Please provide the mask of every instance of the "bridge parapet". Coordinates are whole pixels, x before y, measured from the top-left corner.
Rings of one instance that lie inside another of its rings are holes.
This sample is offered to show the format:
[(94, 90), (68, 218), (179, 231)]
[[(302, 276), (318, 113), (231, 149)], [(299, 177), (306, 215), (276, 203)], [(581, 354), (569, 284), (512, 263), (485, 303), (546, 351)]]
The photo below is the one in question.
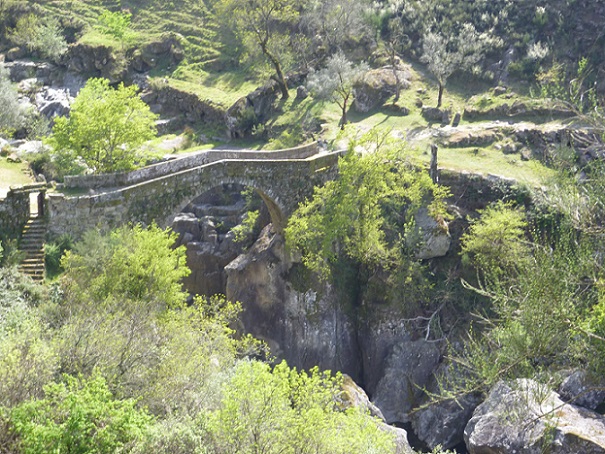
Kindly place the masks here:
[(319, 153), (319, 147), (317, 142), (293, 148), (271, 151), (233, 150), (209, 150), (193, 154), (187, 155), (132, 171), (107, 174), (65, 176), (64, 188), (92, 189), (125, 187), (164, 176), (210, 163), (228, 159), (265, 159), (270, 160), (293, 159), (304, 159)]
[(113, 228), (130, 222), (148, 224), (155, 222), (161, 226), (168, 226), (176, 214), (182, 211), (187, 204), (214, 187), (229, 183), (236, 183), (251, 187), (257, 190), (269, 208), (274, 225), (279, 230), (285, 226), (288, 218), (301, 201), (312, 194), (313, 187), (336, 177), (338, 157), (343, 153), (339, 152), (317, 155), (304, 159), (232, 159), (218, 161), (173, 173), (126, 187), (99, 194), (68, 198), (60, 194), (48, 194), (49, 232), (54, 235), (69, 233), (78, 238), (86, 230), (95, 228), (104, 229)]

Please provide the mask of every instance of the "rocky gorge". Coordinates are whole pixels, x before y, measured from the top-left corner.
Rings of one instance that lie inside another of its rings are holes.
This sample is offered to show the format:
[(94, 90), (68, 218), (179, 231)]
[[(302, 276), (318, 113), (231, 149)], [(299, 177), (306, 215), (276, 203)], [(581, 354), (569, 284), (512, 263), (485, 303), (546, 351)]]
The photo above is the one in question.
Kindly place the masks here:
[[(438, 446), (476, 453), (541, 452), (546, 443), (553, 443), (555, 453), (605, 452), (604, 419), (596, 410), (604, 404), (605, 395), (590, 391), (599, 386), (577, 371), (569, 371), (557, 393), (541, 389), (539, 384), (528, 380), (496, 385), (487, 396), (468, 394), (453, 400), (431, 402), (429, 396), (439, 391), (438, 378), (447, 373), (446, 339), (431, 329), (434, 312), (421, 307), (414, 310), (392, 303), (381, 289), (388, 287), (387, 276), (374, 276), (368, 288), (345, 288), (306, 271), (299, 258), (287, 249), (283, 236), (272, 229), (266, 209), (261, 207), (254, 234), (238, 243), (232, 229), (241, 223), (249, 208), (240, 187), (220, 187), (194, 201), (173, 221), (172, 228), (179, 236), (178, 244), (187, 247), (187, 262), (193, 273), (183, 283), (191, 294), (222, 294), (243, 304), (242, 329), (267, 343), (273, 356), (303, 370), (316, 366), (345, 373), (367, 393), (368, 401), (388, 424), (404, 427), (417, 440), (415, 447), (430, 450)], [(270, 82), (229, 107), (207, 103), (195, 95), (183, 93), (167, 85), (151, 86), (144, 83), (144, 75), (161, 57), (178, 61), (180, 54), (175, 40), (146, 50), (133, 59), (132, 71), (118, 74), (116, 81), (128, 74), (135, 80), (143, 81), (143, 99), (165, 118), (180, 118), (172, 124), (203, 122), (227, 124), (227, 137), (242, 137), (250, 132), (239, 121), (247, 109), (252, 109), (258, 119), (267, 118), (278, 96), (276, 85)], [(451, 187), (453, 195), (448, 201), (452, 219), (445, 230), (426, 214), (415, 221), (425, 236), (425, 247), (417, 253), (434, 271), (444, 267), (459, 246), (460, 236), (467, 224), (466, 216), (494, 201), (514, 195), (522, 200), (526, 195), (513, 188), (515, 182), (503, 178), (443, 171), (440, 182)], [(80, 73), (108, 76), (115, 73), (110, 57), (100, 51), (91, 53), (79, 48), (65, 66), (18, 61), (6, 64), (14, 81), (19, 82), (24, 101), (48, 118), (69, 113), (69, 103), (86, 80)], [(526, 153), (526, 159), (541, 157), (546, 148), (577, 138), (569, 129), (528, 125), (491, 124), (474, 127), (448, 127), (428, 132), (453, 147), (480, 146), (511, 138), (510, 153)], [(369, 83), (356, 108), (364, 112), (393, 94), (389, 69), (376, 73), (376, 81), (386, 80), (382, 89)], [(582, 156), (599, 157), (599, 150), (584, 148)], [(508, 106), (500, 112), (489, 112), (485, 115), (511, 114)], [(303, 76), (293, 76), (292, 83), (301, 84)], [(463, 115), (483, 115), (470, 110)]]

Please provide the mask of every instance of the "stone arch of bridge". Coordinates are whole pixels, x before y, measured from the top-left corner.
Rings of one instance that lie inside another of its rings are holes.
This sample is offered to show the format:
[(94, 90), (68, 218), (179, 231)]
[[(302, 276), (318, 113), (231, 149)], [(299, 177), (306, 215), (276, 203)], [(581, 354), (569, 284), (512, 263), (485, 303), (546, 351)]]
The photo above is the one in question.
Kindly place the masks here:
[(278, 233), (282, 233), (286, 225), (288, 217), (288, 210), (273, 189), (264, 185), (253, 179), (239, 178), (226, 178), (209, 184), (204, 184), (199, 186), (193, 196), (189, 196), (180, 201), (180, 202), (167, 219), (166, 225), (170, 225), (173, 218), (184, 210), (187, 205), (212, 189), (225, 184), (236, 184), (254, 189), (263, 201), (267, 208), (274, 228)]

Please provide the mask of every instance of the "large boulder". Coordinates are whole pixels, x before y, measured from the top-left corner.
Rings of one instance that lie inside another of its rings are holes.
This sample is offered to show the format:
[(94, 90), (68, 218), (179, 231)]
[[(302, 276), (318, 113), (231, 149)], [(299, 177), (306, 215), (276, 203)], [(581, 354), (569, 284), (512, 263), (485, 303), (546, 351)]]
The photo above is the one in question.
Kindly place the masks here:
[(67, 116), (70, 111), (70, 105), (73, 100), (68, 89), (58, 89), (46, 87), (35, 95), (35, 103), (40, 113), (50, 119), (51, 119), (57, 116)]
[(437, 220), (429, 214), (427, 209), (420, 209), (415, 218), (416, 226), (420, 231), (423, 238), (422, 246), (418, 252), (417, 257), (424, 260), (438, 257), (442, 257), (446, 255), (450, 247), (451, 241), (448, 225), (444, 220)]
[(581, 370), (577, 370), (568, 375), (561, 384), (558, 390), (559, 395), (567, 402), (593, 410), (595, 410), (605, 402), (605, 387), (602, 378), (598, 381), (595, 377), (591, 377), (586, 371)]
[(382, 412), (388, 423), (406, 423), (410, 421), (410, 411), (417, 406), (424, 395), (423, 389), (427, 386), (441, 358), (440, 350), (435, 343), (422, 340), (403, 342), (394, 346), (391, 353), (387, 359), (384, 373), (378, 384), (372, 401)]
[[(449, 399), (425, 405), (413, 412), (411, 416), (412, 426), (417, 437), (431, 449), (441, 446), (444, 449), (449, 449), (458, 445), (463, 442), (464, 430), (473, 413), (474, 410), (480, 402), (479, 397), (475, 395), (470, 394), (458, 397), (456, 400)], [(433, 389), (434, 393), (439, 390)]]
[[(342, 392), (340, 396), (344, 409), (351, 407), (356, 407), (383, 421), (384, 417), (378, 408), (372, 404), (364, 390), (351, 379), (348, 375), (343, 375)], [(409, 444), (406, 431), (404, 429), (392, 426), (383, 422), (379, 424), (380, 429), (392, 435), (395, 441), (396, 449), (394, 454), (413, 454), (413, 450)]]
[(286, 250), (283, 237), (275, 233), (269, 224), (262, 232), (258, 239), (246, 253), (241, 255), (226, 267), (227, 279), (226, 295), (229, 300), (241, 302), (243, 307), (241, 319), (246, 331), (267, 342), (273, 355), (280, 359), (284, 359), (292, 366), (305, 369), (317, 366), (323, 369), (338, 370), (348, 374), (358, 382), (361, 376), (360, 354), (354, 314), (344, 309), (332, 286), (323, 282), (319, 282), (299, 263), (294, 260)]
[(404, 67), (396, 68), (394, 73), (393, 67), (386, 67), (368, 71), (365, 75), (354, 87), (354, 101), (353, 106), (357, 112), (365, 113), (383, 105), (385, 101), (396, 93), (398, 83), (401, 90), (408, 88), (410, 85), (410, 73), (408, 69)]
[(543, 385), (529, 379), (520, 379), (510, 383), (500, 382), (496, 384), (485, 401), (475, 411), (465, 430), (464, 438), (470, 454), (504, 454), (513, 453), (540, 454), (546, 452), (553, 454), (572, 454), (583, 453), (598, 454), (605, 453), (605, 417), (580, 407), (564, 403), (558, 395)]

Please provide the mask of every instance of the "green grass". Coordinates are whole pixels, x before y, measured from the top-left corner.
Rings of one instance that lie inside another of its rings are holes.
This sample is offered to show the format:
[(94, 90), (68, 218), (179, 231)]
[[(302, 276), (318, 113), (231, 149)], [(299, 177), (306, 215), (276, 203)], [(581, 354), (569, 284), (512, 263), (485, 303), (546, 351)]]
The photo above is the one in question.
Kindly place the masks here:
[[(536, 160), (522, 161), (519, 154), (505, 154), (491, 147), (481, 148), (472, 147), (468, 148), (440, 148), (438, 155), (438, 167), (459, 171), (466, 171), (486, 175), (490, 174), (515, 179), (520, 183), (524, 183), (532, 186), (541, 185), (546, 180), (554, 175), (555, 171), (545, 166)], [(421, 162), (428, 164), (430, 160), (430, 156), (427, 146), (414, 149), (412, 155)]]
[(11, 163), (7, 162), (6, 158), (0, 158), (0, 197), (4, 197), (11, 186), (24, 185), (34, 182), (30, 175), (23, 172), (27, 169), (27, 163)]
[(197, 65), (191, 65), (181, 64), (168, 79), (168, 83), (173, 87), (187, 92), (195, 94), (202, 99), (209, 100), (226, 108), (230, 107), (234, 103), (243, 96), (245, 96), (257, 88), (261, 81), (249, 77), (243, 71), (236, 71), (216, 73), (211, 73), (202, 69)]

